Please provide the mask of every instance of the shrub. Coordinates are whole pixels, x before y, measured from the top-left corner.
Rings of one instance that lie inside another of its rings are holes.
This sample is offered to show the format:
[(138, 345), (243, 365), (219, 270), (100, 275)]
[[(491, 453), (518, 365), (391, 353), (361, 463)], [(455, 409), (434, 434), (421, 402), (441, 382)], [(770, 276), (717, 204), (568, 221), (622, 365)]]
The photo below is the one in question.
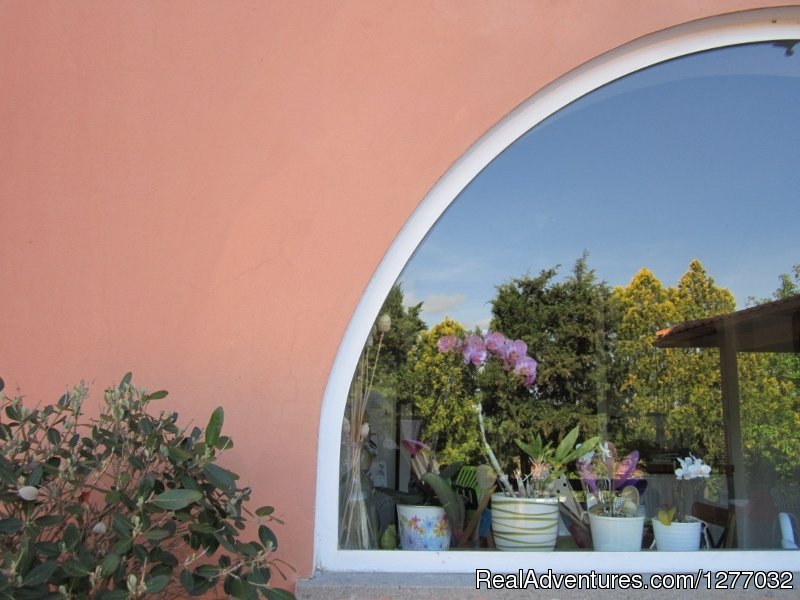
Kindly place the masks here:
[[(232, 446), (231, 438), (221, 435), (223, 409), (215, 409), (205, 429), (179, 427), (177, 413), (161, 411), (156, 417), (147, 412), (149, 403), (166, 397), (167, 391), (148, 392), (132, 385), (130, 372), (117, 387), (106, 389), (99, 417), (84, 422), (82, 405), (89, 391), (83, 383), (61, 397), (56, 404), (32, 409), (25, 406), (21, 398), (4, 396), (0, 382), (0, 598), (27, 599), (51, 598), (109, 600), (186, 597), (216, 590), (234, 598), (289, 599), (294, 595), (269, 584), (272, 571), (280, 569), (273, 555), (278, 541), (267, 523), (275, 520), (272, 507), (262, 507), (251, 513), (245, 507), (252, 490), (238, 485), (239, 476), (215, 463), (221, 453)], [(258, 518), (258, 541), (242, 542), (239, 536), (246, 527), (246, 515)]]

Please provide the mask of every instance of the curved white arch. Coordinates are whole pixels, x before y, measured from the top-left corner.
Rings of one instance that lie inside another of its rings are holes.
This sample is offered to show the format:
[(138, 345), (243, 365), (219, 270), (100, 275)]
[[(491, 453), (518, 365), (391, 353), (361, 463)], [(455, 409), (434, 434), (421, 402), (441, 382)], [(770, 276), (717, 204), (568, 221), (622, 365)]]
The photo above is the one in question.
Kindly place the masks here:
[[(535, 94), (485, 134), (445, 173), (424, 198), (396, 237), (375, 272), (351, 319), (334, 362), (322, 404), (318, 453), (315, 528), (315, 568), (328, 571), (473, 572), (478, 568), (507, 573), (533, 566), (530, 554), (493, 552), (405, 552), (400, 567), (395, 552), (338, 550), (338, 506), (340, 428), (350, 383), (365, 339), (389, 291), (417, 247), (445, 210), (478, 173), (517, 139), (546, 118), (580, 97), (623, 76), (658, 63), (696, 52), (732, 45), (775, 40), (800, 39), (800, 10), (800, 6), (745, 11), (694, 21), (643, 37), (600, 56), (568, 73)], [(553, 552), (536, 555), (536, 568), (565, 572), (630, 572), (696, 571), (700, 567), (712, 569), (704, 553), (634, 554), (616, 555), (613, 561), (606, 561), (592, 553)], [(739, 551), (713, 554), (713, 569), (766, 570), (799, 570), (797, 554), (775, 551)]]

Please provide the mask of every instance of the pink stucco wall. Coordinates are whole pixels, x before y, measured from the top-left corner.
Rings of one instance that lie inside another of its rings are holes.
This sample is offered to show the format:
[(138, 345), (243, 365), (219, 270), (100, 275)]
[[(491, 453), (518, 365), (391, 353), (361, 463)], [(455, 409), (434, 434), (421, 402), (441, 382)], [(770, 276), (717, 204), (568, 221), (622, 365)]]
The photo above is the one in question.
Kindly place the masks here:
[(278, 529), (282, 556), (304, 577), (312, 570), (314, 491), (320, 404), (334, 355), (359, 297), (390, 242), (427, 190), (479, 136), (531, 94), (577, 65), (646, 33), (717, 13), (790, 2), (742, 0), (463, 2), (286, 1), (270, 2), (17, 2), (0, 5), (0, 270), (4, 287), (0, 323), (0, 373), (10, 389), (19, 386), (31, 401), (55, 399), (66, 386), (83, 378), (94, 382), (97, 393), (131, 369), (139, 384), (172, 392), (166, 401), (185, 418), (203, 422), (217, 404), (226, 408), (226, 429), (238, 444), (227, 460), (255, 490), (255, 504), (274, 503), (286, 524)]

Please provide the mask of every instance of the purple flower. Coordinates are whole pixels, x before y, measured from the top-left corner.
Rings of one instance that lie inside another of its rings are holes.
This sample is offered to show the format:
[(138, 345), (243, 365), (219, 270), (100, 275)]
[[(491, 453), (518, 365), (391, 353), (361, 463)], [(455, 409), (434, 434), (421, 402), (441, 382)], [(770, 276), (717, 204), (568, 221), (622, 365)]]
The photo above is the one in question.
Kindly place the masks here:
[(525, 385), (529, 386), (533, 384), (536, 378), (537, 363), (534, 359), (526, 355), (524, 355), (518, 359), (514, 368), (514, 372), (525, 377)]
[(639, 459), (639, 452), (634, 450), (618, 464), (614, 482), (613, 489), (620, 489), (631, 481)]
[(507, 339), (500, 332), (489, 332), (485, 338), (485, 344), (488, 351), (496, 355), (500, 355), (507, 341)]
[(527, 346), (525, 342), (521, 340), (517, 340), (511, 341), (509, 340), (503, 349), (503, 360), (507, 369), (512, 369), (516, 368), (517, 362), (522, 358), (527, 356)]
[(485, 362), (487, 357), (487, 350), (483, 338), (478, 335), (472, 334), (467, 337), (463, 350), (464, 363), (479, 366)]

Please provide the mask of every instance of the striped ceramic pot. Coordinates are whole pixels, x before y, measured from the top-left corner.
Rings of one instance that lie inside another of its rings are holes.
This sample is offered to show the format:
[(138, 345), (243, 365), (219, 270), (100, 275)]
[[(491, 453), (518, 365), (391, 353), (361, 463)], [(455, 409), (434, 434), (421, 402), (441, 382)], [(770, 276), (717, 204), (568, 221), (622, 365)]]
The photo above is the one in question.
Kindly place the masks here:
[(502, 493), (497, 493), (492, 495), (491, 506), (492, 528), (495, 543), (498, 549), (509, 551), (550, 551), (554, 549), (558, 533), (559, 514), (557, 498), (520, 498), (507, 496)]

